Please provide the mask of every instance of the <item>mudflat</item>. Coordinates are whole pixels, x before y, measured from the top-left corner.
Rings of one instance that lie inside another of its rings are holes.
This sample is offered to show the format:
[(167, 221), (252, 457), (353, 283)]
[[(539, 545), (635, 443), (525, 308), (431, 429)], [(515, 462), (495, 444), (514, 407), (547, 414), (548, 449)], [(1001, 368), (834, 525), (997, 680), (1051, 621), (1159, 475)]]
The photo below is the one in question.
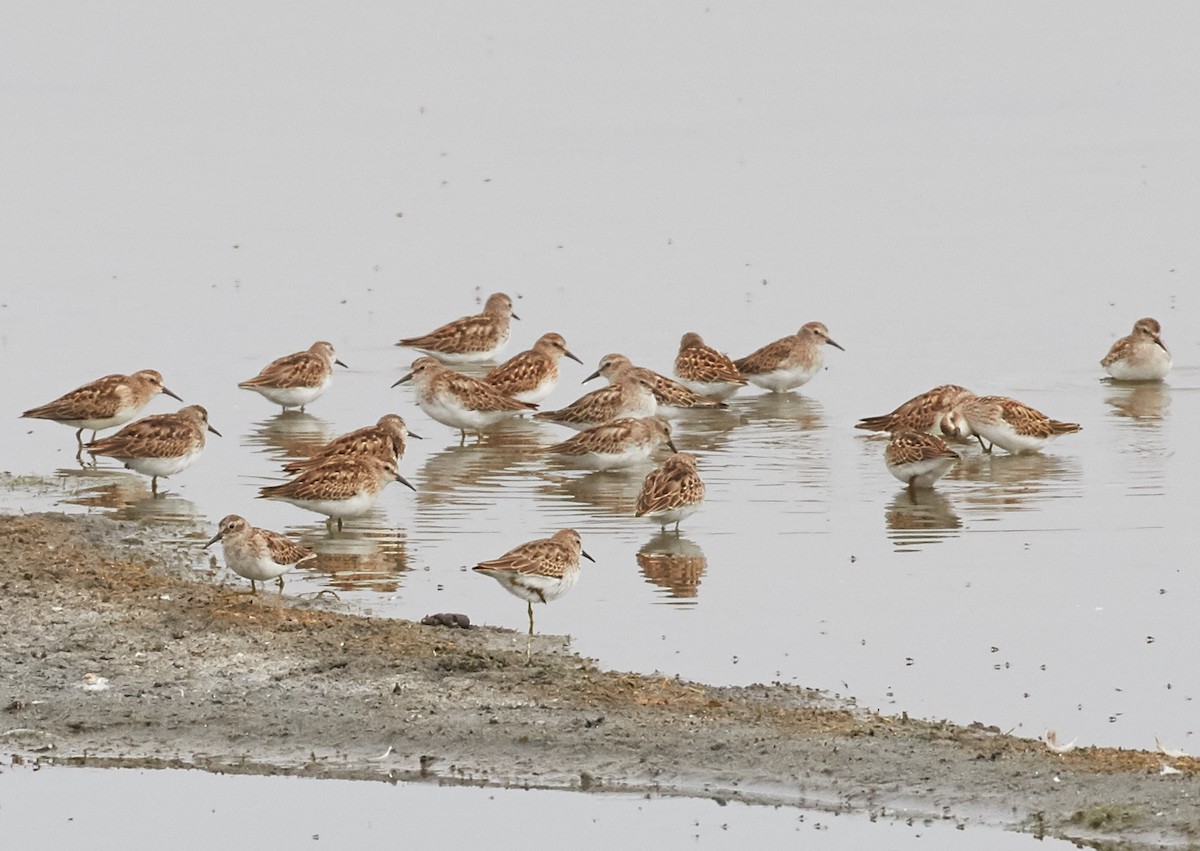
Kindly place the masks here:
[(568, 639), (485, 628), (462, 629), (361, 616), (329, 598), (305, 599), (213, 583), (200, 529), (194, 546), (157, 540), (152, 527), (94, 516), (0, 515), (0, 744), (22, 758), (101, 766), (185, 765), (215, 770), (385, 780), (431, 778), (444, 782), (607, 791), (644, 791), (990, 825), (1095, 843), (1119, 840), (1130, 848), (1189, 845), (1200, 836), (1200, 760), (1160, 753), (1093, 748), (1054, 753), (1041, 742), (1013, 737), (980, 723), (968, 726), (883, 715), (803, 689), (776, 685), (730, 688), (606, 670), (570, 652)]

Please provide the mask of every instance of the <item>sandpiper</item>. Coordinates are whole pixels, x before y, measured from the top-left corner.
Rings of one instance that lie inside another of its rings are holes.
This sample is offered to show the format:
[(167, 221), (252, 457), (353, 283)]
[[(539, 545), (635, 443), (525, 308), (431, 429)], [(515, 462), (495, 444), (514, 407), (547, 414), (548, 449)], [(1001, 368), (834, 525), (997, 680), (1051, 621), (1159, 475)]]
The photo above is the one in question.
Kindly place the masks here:
[(830, 338), (825, 325), (819, 322), (809, 322), (802, 326), (797, 334), (779, 339), (734, 362), (737, 369), (749, 382), (773, 392), (784, 392), (803, 385), (813, 378), (823, 365), (824, 345), (830, 345), (844, 351), (843, 347)]
[(151, 415), (131, 423), (115, 434), (87, 444), (87, 450), (94, 456), (107, 456), (152, 479), (152, 495), (157, 495), (157, 478), (166, 477), (185, 470), (204, 452), (207, 431), (220, 436), (219, 432), (209, 424), (207, 411), (199, 405), (190, 405), (172, 414)]
[(527, 602), (530, 636), (534, 634), (533, 602), (547, 603), (565, 594), (577, 581), (580, 571), (580, 558), (594, 559), (582, 549), (581, 538), (574, 529), (563, 529), (548, 538), (535, 540), (518, 546), (498, 558), (477, 564), (473, 569), (498, 581), (506, 590)]
[(671, 438), (670, 424), (663, 416), (643, 418), (621, 418), (581, 431), (566, 441), (548, 447), (547, 452), (565, 456), (589, 468), (600, 470), (611, 470), (628, 468), (646, 460), (659, 445), (666, 444), (673, 453), (677, 450)]
[(531, 349), (521, 352), (486, 374), (482, 380), (494, 387), (503, 394), (523, 402), (539, 403), (553, 391), (559, 379), (559, 359), (564, 356), (582, 364), (578, 357), (568, 350), (564, 339), (559, 333), (546, 333), (536, 341)]
[(959, 456), (949, 448), (942, 438), (928, 433), (909, 430), (894, 431), (885, 452), (885, 461), (888, 471), (899, 480), (906, 483), (910, 490), (929, 488), (959, 460)]
[(936, 387), (905, 402), (888, 414), (862, 418), (855, 427), (863, 430), (879, 432), (915, 431), (937, 435), (942, 434), (941, 424), (944, 417), (963, 399), (973, 394), (965, 388), (957, 385), (949, 384)]
[(363, 515), (371, 509), (387, 484), (395, 480), (415, 491), (414, 487), (398, 473), (395, 462), (371, 456), (338, 456), (321, 465), (304, 470), (289, 482), (261, 488), (258, 497), (281, 500), (328, 517), (327, 524), (336, 521), (338, 531), (343, 529), (343, 520)]
[(411, 381), (415, 383), (417, 403), (428, 416), (437, 421), (460, 430), (462, 443), (468, 430), (480, 437), (483, 430), (515, 415), (537, 409), (537, 404), (520, 401), (505, 395), (484, 381), (453, 371), (431, 357), (420, 357), (413, 362), (410, 372), (395, 382), (392, 387)]
[(395, 345), (416, 349), (446, 363), (470, 363), (490, 360), (502, 350), (509, 340), (510, 332), (510, 319), (520, 319), (512, 310), (512, 300), (505, 293), (494, 293), (487, 299), (482, 314), (465, 316), (444, 325), (425, 335), (402, 339)]
[[(1014, 454), (1041, 450), (1053, 437), (1080, 431), (1080, 424), (1058, 421), (1014, 399), (1000, 396), (969, 396), (960, 401), (953, 410), (943, 418), (943, 431), (961, 438), (975, 436), (984, 451), (990, 453), (994, 444)], [(984, 446), (984, 439), (989, 441), (991, 445)]]
[(580, 431), (620, 417), (647, 417), (656, 415), (658, 405), (653, 390), (654, 386), (653, 375), (647, 370), (633, 369), (607, 386), (586, 394), (562, 409), (536, 413), (533, 418), (540, 421), (554, 422)]
[(1137, 320), (1131, 334), (1116, 341), (1100, 363), (1109, 375), (1120, 381), (1155, 381), (1164, 379), (1172, 367), (1172, 358), (1161, 338), (1161, 327), (1157, 320), (1147, 317)]
[(673, 522), (678, 534), (680, 521), (697, 511), (705, 497), (705, 487), (697, 471), (695, 455), (678, 451), (646, 477), (637, 501), (635, 516), (648, 518), (664, 529)]
[(301, 411), (325, 392), (332, 382), (332, 365), (347, 366), (336, 358), (333, 346), (326, 341), (318, 341), (305, 351), (295, 353), (276, 359), (266, 366), (257, 376), (239, 383), (238, 388), (253, 390), (286, 410), (298, 407)]
[(179, 397), (164, 386), (162, 376), (158, 371), (147, 369), (129, 375), (117, 374), (108, 375), (73, 390), (53, 401), (26, 411), (20, 416), (25, 417), (51, 420), (77, 429), (76, 434), (78, 449), (76, 457), (81, 457), (83, 446), (82, 434), (85, 429), (93, 430), (92, 440), (96, 441), (96, 431), (126, 424), (137, 416), (149, 401), (160, 392), (182, 402)]
[(231, 514), (221, 520), (216, 534), (205, 544), (204, 549), (221, 540), (226, 564), (233, 572), (251, 581), (251, 593), (257, 593), (256, 582), (265, 582), (275, 578), (281, 595), (284, 587), (283, 573), (295, 566), (316, 557), (316, 553), (275, 532), (252, 526), (241, 516)]
[(635, 369), (651, 380), (651, 388), (658, 405), (657, 412), (665, 416), (672, 416), (683, 410), (723, 408), (728, 407), (723, 402), (701, 395), (684, 385), (649, 369), (636, 367), (625, 354), (611, 353), (601, 358), (597, 369), (584, 379), (585, 383), (597, 377), (603, 377), (611, 383)]
[(402, 417), (396, 414), (386, 414), (379, 419), (375, 425), (364, 427), (340, 436), (327, 443), (309, 457), (290, 461), (283, 466), (283, 470), (289, 474), (296, 474), (306, 469), (321, 465), (332, 458), (342, 456), (373, 456), (397, 462), (403, 458), (408, 438), (423, 439), (418, 435), (409, 431)]
[(734, 363), (728, 356), (706, 345), (698, 333), (689, 332), (683, 335), (674, 365), (674, 373), (684, 385), (700, 395), (719, 400), (726, 400), (747, 384), (746, 378), (741, 375)]

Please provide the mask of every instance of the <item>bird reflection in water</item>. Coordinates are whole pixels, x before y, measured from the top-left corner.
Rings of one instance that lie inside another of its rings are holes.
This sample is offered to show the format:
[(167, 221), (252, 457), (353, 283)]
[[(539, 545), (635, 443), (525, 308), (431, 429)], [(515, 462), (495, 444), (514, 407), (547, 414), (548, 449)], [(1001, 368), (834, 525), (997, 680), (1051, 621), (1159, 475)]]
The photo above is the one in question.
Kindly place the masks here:
[(556, 475), (542, 475), (543, 483), (539, 488), (552, 500), (560, 500), (565, 493), (574, 501), (624, 517), (632, 517), (636, 507), (637, 497), (646, 474), (655, 467), (649, 463), (625, 470), (595, 471), (582, 476)]
[(89, 468), (79, 470), (63, 468), (57, 471), (59, 475), (76, 484), (70, 496), (61, 500), (62, 504), (108, 509), (111, 519), (177, 523), (201, 520), (200, 510), (192, 501), (162, 490), (156, 499), (144, 477), (121, 470)]
[(450, 446), (429, 456), (417, 472), (416, 481), (418, 504), (423, 505), (452, 504), (473, 504), (481, 491), (497, 491), (511, 481), (524, 481), (528, 473), (525, 467), (527, 463), (541, 456), (542, 432), (540, 427), (530, 423), (510, 422), (486, 431), (479, 442)]
[(893, 543), (897, 552), (918, 551), (924, 547), (957, 535), (962, 526), (962, 522), (949, 499), (934, 489), (904, 489), (899, 491), (885, 510), (885, 522), (889, 538)]
[(255, 423), (252, 431), (243, 436), (241, 445), (278, 455), (284, 458), (302, 458), (311, 456), (332, 438), (332, 428), (330, 423), (312, 414), (295, 410), (287, 410), (268, 419)]
[(1133, 420), (1133, 426), (1154, 425), (1165, 418), (1171, 399), (1168, 387), (1161, 382), (1127, 383), (1112, 382), (1110, 386), (1111, 392), (1104, 401), (1109, 405), (1113, 416)]
[(694, 605), (700, 583), (707, 567), (707, 559), (700, 547), (688, 538), (672, 533), (659, 533), (647, 542), (638, 552), (636, 556), (639, 567), (649, 583), (664, 589), (670, 602)]
[(823, 417), (823, 405), (814, 399), (792, 393), (770, 393), (749, 398), (734, 400), (736, 409), (743, 424), (758, 423), (775, 427), (784, 427), (800, 431), (813, 431), (825, 428)]
[(408, 570), (407, 540), (404, 531), (385, 527), (383, 513), (373, 512), (370, 516), (373, 525), (368, 527), (347, 528), (335, 535), (326, 535), (323, 528), (319, 531), (311, 527), (294, 527), (288, 530), (288, 534), (316, 552), (316, 558), (304, 563), (303, 568), (311, 574), (318, 574), (320, 582), (330, 588), (341, 591), (364, 590), (391, 594), (399, 589), (401, 576)]
[(965, 493), (961, 501), (964, 508), (971, 510), (1001, 509), (1005, 511), (1023, 511), (1039, 508), (1048, 499), (1082, 497), (1081, 466), (1078, 458), (1047, 453), (1034, 453), (1007, 455), (974, 453), (963, 455), (962, 459), (946, 478), (955, 480), (975, 482), (986, 486), (973, 488)]

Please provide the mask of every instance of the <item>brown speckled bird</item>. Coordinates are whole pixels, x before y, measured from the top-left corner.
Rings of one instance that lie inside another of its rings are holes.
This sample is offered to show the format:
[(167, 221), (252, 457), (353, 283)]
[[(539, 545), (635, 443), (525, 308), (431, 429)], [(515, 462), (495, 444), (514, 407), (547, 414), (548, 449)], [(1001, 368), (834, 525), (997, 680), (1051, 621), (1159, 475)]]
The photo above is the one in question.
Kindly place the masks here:
[(50, 402), (23, 412), (22, 417), (51, 420), (77, 429), (76, 436), (78, 447), (77, 458), (81, 456), (83, 448), (82, 432), (87, 428), (93, 431), (92, 440), (96, 440), (96, 431), (122, 425), (135, 418), (152, 398), (162, 393), (182, 402), (179, 397), (164, 386), (162, 376), (158, 371), (147, 369), (129, 375), (117, 374), (108, 375), (77, 388)]
[(929, 488), (959, 460), (959, 456), (949, 448), (943, 439), (935, 435), (909, 430), (901, 430), (893, 433), (885, 452), (885, 463), (889, 472), (912, 490), (919, 488)]
[[(1080, 431), (1081, 425), (1056, 420), (1014, 399), (1000, 396), (970, 396), (960, 401), (944, 419), (943, 429), (958, 437), (965, 438), (974, 435), (985, 452), (990, 453), (994, 444), (1014, 454), (1041, 450), (1053, 437)], [(984, 438), (991, 444), (984, 446)]]
[(565, 340), (560, 334), (551, 332), (543, 335), (536, 341), (531, 349), (519, 353), (485, 375), (482, 380), (491, 385), (503, 394), (526, 403), (539, 403), (553, 391), (559, 379), (559, 359), (564, 356), (579, 363), (583, 363), (567, 348)]
[(664, 529), (673, 522), (678, 534), (680, 521), (697, 511), (705, 498), (705, 486), (697, 471), (695, 456), (689, 453), (680, 452), (672, 455), (645, 478), (636, 506), (635, 517), (647, 517)]
[(803, 385), (812, 379), (823, 365), (825, 344), (842, 350), (844, 348), (830, 338), (826, 326), (820, 322), (809, 322), (802, 326), (797, 334), (781, 338), (734, 362), (737, 369), (749, 382), (773, 392), (784, 392)]
[(905, 402), (888, 414), (862, 418), (855, 427), (863, 430), (881, 432), (894, 432), (906, 430), (938, 435), (943, 433), (941, 426), (943, 418), (962, 400), (974, 394), (959, 385), (948, 384), (936, 387)]
[(469, 363), (490, 360), (504, 348), (510, 337), (510, 319), (520, 319), (513, 311), (511, 298), (503, 293), (494, 293), (487, 300), (481, 314), (465, 316), (444, 325), (427, 334), (400, 340), (396, 345), (416, 349), (446, 363)]
[(337, 456), (373, 456), (397, 462), (402, 459), (406, 449), (407, 438), (422, 439), (419, 435), (409, 431), (402, 417), (396, 414), (387, 414), (380, 418), (375, 425), (364, 427), (340, 436), (327, 443), (308, 458), (291, 460), (282, 467), (285, 472), (292, 475), (313, 467), (319, 466)]
[(209, 424), (207, 411), (198, 404), (182, 408), (176, 413), (149, 416), (131, 423), (114, 435), (89, 443), (86, 448), (92, 455), (112, 457), (137, 472), (152, 477), (152, 495), (157, 495), (157, 478), (169, 476), (187, 469), (204, 451), (207, 431), (220, 436), (219, 432)]
[(257, 593), (256, 583), (276, 579), (279, 591), (283, 591), (284, 583), (282, 574), (294, 566), (315, 558), (316, 553), (275, 532), (250, 525), (245, 519), (237, 515), (228, 515), (219, 522), (217, 533), (205, 544), (204, 549), (221, 540), (226, 563), (230, 570), (251, 581), (251, 593)]
[(261, 370), (259, 374), (238, 384), (239, 388), (255, 391), (284, 409), (299, 407), (303, 412), (306, 405), (320, 397), (332, 383), (332, 366), (336, 364), (345, 367), (344, 363), (336, 358), (333, 346), (326, 341), (318, 341), (307, 350), (284, 356), (273, 361)]
[(706, 345), (700, 335), (694, 332), (689, 332), (683, 335), (674, 365), (674, 373), (684, 385), (700, 395), (724, 401), (748, 383), (741, 374), (730, 357)]

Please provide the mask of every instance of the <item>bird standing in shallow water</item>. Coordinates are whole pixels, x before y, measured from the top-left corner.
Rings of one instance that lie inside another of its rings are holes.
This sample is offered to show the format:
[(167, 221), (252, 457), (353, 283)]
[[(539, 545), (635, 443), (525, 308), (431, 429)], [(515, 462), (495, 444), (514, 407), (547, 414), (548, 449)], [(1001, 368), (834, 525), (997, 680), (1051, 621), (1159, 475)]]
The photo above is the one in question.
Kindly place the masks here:
[(108, 375), (73, 390), (53, 401), (26, 411), (21, 416), (25, 418), (47, 419), (75, 428), (78, 447), (76, 458), (81, 458), (84, 446), (81, 435), (85, 429), (93, 430), (92, 441), (96, 440), (98, 430), (124, 425), (137, 416), (153, 397), (162, 393), (182, 402), (177, 395), (164, 386), (161, 373), (147, 369), (128, 375), (116, 374)]
[(1100, 363), (1109, 375), (1120, 381), (1147, 381), (1162, 380), (1171, 370), (1172, 358), (1161, 338), (1161, 327), (1157, 320), (1147, 317), (1136, 321), (1131, 334), (1116, 341)]
[(116, 459), (128, 468), (152, 477), (152, 495), (157, 496), (157, 478), (169, 476), (187, 469), (203, 452), (206, 442), (206, 431), (221, 436), (219, 432), (209, 424), (207, 411), (198, 404), (182, 408), (176, 413), (149, 416), (131, 423), (114, 435), (89, 443), (86, 449), (94, 456), (107, 456)]
[(785, 392), (805, 384), (813, 378), (823, 365), (825, 344), (844, 351), (843, 347), (830, 338), (826, 326), (819, 322), (809, 322), (802, 326), (797, 334), (779, 339), (734, 362), (738, 372), (750, 382), (772, 392)]
[(412, 380), (416, 388), (416, 401), (425, 413), (433, 419), (459, 430), (461, 434), (460, 444), (465, 442), (467, 431), (475, 432), (480, 438), (484, 429), (524, 412), (536, 410), (537, 404), (519, 401), (502, 393), (485, 382), (450, 369), (431, 357), (420, 357), (413, 362), (410, 372), (394, 383), (392, 388)]
[(445, 363), (472, 363), (490, 360), (506, 346), (510, 335), (510, 319), (520, 319), (512, 309), (512, 300), (505, 293), (494, 293), (487, 299), (482, 313), (463, 317), (446, 324), (425, 335), (402, 339), (395, 345), (416, 349)]
[(680, 452), (672, 455), (661, 465), (645, 477), (636, 505), (635, 516), (648, 518), (665, 530), (666, 526), (674, 522), (677, 534), (681, 520), (696, 512), (705, 498), (705, 486), (697, 471), (695, 456), (689, 453)]
[(931, 487), (940, 478), (959, 460), (959, 456), (949, 448), (942, 438), (927, 433), (908, 430), (901, 430), (893, 433), (885, 452), (885, 461), (888, 471), (912, 490)]
[(307, 350), (284, 356), (273, 361), (261, 370), (259, 374), (238, 384), (239, 388), (255, 391), (270, 401), (281, 406), (285, 410), (297, 407), (303, 412), (307, 404), (316, 400), (327, 390), (332, 381), (333, 365), (346, 366), (343, 362), (337, 359), (332, 344), (319, 340)]

